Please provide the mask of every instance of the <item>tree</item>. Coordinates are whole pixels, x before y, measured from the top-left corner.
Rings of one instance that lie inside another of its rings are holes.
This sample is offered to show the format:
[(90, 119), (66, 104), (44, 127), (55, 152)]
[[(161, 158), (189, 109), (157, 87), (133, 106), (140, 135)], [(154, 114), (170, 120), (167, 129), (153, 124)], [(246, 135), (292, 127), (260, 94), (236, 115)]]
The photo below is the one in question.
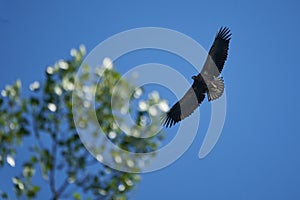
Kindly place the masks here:
[[(21, 95), (21, 81), (17, 80), (14, 84), (8, 86), (1, 92), (0, 105), (0, 167), (4, 168), (10, 165), (20, 171), (11, 179), (16, 199), (37, 199), (40, 195), (47, 196), (51, 199), (113, 199), (120, 200), (128, 198), (128, 193), (137, 183), (140, 179), (138, 174), (133, 174), (114, 170), (100, 163), (86, 150), (77, 133), (72, 114), (72, 95), (74, 91), (74, 85), (75, 75), (83, 60), (85, 53), (85, 46), (80, 46), (79, 50), (71, 49), (71, 59), (66, 61), (60, 60), (45, 70), (45, 79), (43, 83), (36, 81), (30, 85), (31, 94), (25, 96)], [(145, 123), (150, 116), (148, 110), (152, 105), (161, 108), (167, 103), (155, 93), (142, 102), (144, 109), (136, 109), (137, 100), (144, 93), (142, 88), (135, 89), (133, 84), (121, 78), (120, 74), (112, 67), (110, 61), (107, 57), (100, 68), (99, 66), (96, 72), (91, 72), (88, 66), (84, 66), (85, 73), (80, 76), (81, 81), (87, 80), (92, 76), (98, 76), (102, 79), (100, 83), (94, 82), (87, 88), (81, 89), (96, 89), (95, 102), (97, 102), (95, 106), (98, 122), (106, 133), (113, 133), (106, 136), (121, 148), (135, 152), (150, 152), (158, 148), (159, 143), (163, 138), (163, 133), (146, 139), (141, 143), (139, 139), (128, 136), (118, 127), (114, 125), (114, 118), (112, 114), (111, 99), (114, 86), (118, 81), (125, 92), (135, 91), (130, 97), (131, 106), (130, 112), (136, 116), (136, 125), (128, 128), (139, 135), (146, 131), (156, 131), (159, 126), (159, 121), (155, 121), (146, 128)], [(13, 192), (0, 190), (2, 199), (9, 199)], [(118, 110), (123, 107), (122, 101), (118, 101)], [(15, 167), (17, 158), (18, 163), (22, 162), (21, 168)], [(104, 143), (98, 151), (106, 148)], [(25, 157), (18, 157), (21, 151)], [(83, 124), (89, 119), (82, 119)], [(112, 151), (110, 156), (117, 156)], [(117, 99), (122, 97), (116, 95)]]

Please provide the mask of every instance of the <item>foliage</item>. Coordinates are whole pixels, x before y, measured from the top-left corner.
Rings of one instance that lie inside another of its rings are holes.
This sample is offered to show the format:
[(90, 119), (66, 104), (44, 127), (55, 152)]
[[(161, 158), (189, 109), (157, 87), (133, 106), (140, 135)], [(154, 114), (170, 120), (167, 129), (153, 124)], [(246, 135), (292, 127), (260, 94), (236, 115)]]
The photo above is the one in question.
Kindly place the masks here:
[[(25, 97), (21, 96), (21, 81), (17, 81), (12, 85), (8, 86), (1, 92), (0, 105), (0, 167), (6, 169), (9, 165), (19, 171), (15, 160), (22, 161), (21, 171), (11, 178), (16, 198), (21, 199), (38, 199), (39, 195), (46, 195), (51, 199), (113, 199), (120, 200), (128, 198), (128, 193), (136, 184), (139, 180), (139, 175), (114, 170), (100, 163), (86, 150), (77, 133), (73, 118), (72, 107), (72, 96), (75, 85), (75, 75), (82, 63), (85, 53), (85, 49), (82, 45), (79, 50), (71, 49), (71, 59), (66, 61), (61, 60), (46, 69), (43, 83), (36, 81), (30, 85), (31, 94)], [(82, 87), (82, 91), (96, 89), (95, 102), (97, 102), (95, 106), (98, 122), (110, 139), (121, 148), (134, 152), (149, 152), (158, 148), (159, 142), (164, 138), (161, 132), (158, 137), (150, 137), (142, 142), (136, 138), (128, 136), (119, 128), (115, 125), (110, 104), (114, 85), (119, 81), (124, 91), (129, 92), (135, 87), (126, 80), (120, 79), (121, 75), (113, 68), (107, 57), (101, 66), (94, 72), (85, 65), (85, 73), (80, 76), (80, 81), (89, 80), (91, 76), (97, 76), (101, 79), (100, 83), (94, 82), (87, 88)], [(135, 109), (136, 103), (131, 103), (130, 114), (135, 113), (136, 126), (128, 128), (135, 135), (142, 135), (146, 130), (151, 132), (157, 131), (159, 124), (158, 120), (146, 126), (145, 121), (150, 118), (149, 109), (154, 106), (166, 104), (155, 92), (146, 100), (142, 101), (143, 109)], [(130, 102), (136, 101), (141, 95), (143, 91), (140, 87), (130, 98)], [(8, 199), (12, 192), (0, 190), (1, 199)], [(122, 101), (118, 101), (118, 107), (113, 109), (120, 109), (124, 107)], [(19, 152), (27, 157), (19, 158)], [(83, 126), (88, 119), (82, 120)], [(111, 156), (116, 156), (115, 152), (111, 152)], [(115, 98), (121, 98), (118, 94)], [(101, 148), (105, 149), (105, 143)]]

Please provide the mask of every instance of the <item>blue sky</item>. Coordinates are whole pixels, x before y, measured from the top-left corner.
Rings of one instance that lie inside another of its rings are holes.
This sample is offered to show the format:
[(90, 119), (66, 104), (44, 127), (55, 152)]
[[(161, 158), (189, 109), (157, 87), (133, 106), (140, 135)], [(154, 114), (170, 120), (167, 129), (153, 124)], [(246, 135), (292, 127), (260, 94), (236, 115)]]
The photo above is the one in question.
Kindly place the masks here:
[[(213, 151), (203, 160), (198, 160), (198, 152), (206, 130), (205, 121), (211, 116), (203, 114), (203, 129), (199, 129), (197, 137), (187, 152), (178, 160), (170, 166), (158, 171), (142, 175), (142, 180), (136, 190), (132, 192), (131, 199), (179, 199), (300, 199), (300, 171), (300, 146), (299, 123), (300, 99), (298, 78), (300, 70), (298, 65), (300, 37), (299, 12), (300, 4), (296, 1), (221, 1), (217, 3), (213, 1), (160, 1), (156, 0), (147, 2), (135, 1), (74, 1), (70, 2), (10, 1), (0, 0), (0, 55), (1, 61), (0, 88), (20, 78), (25, 86), (36, 80), (41, 80), (45, 67), (62, 58), (68, 58), (70, 49), (84, 43), (89, 51), (102, 41), (114, 34), (133, 28), (149, 26), (165, 27), (179, 31), (193, 38), (208, 50), (218, 29), (222, 26), (229, 26), (233, 33), (228, 57), (223, 74), (227, 93), (227, 112), (225, 125), (221, 137)], [(139, 62), (164, 62), (177, 69), (183, 69), (187, 64), (172, 57), (164, 55), (158, 58), (153, 52), (149, 57), (143, 59), (139, 57), (137, 62), (124, 58), (124, 67), (118, 64), (117, 69), (124, 72)], [(201, 113), (209, 110), (210, 104), (206, 102), (201, 106)], [(162, 95), (172, 104), (175, 96)], [(194, 75), (182, 70), (187, 77)], [(172, 135), (172, 129), (166, 132)]]

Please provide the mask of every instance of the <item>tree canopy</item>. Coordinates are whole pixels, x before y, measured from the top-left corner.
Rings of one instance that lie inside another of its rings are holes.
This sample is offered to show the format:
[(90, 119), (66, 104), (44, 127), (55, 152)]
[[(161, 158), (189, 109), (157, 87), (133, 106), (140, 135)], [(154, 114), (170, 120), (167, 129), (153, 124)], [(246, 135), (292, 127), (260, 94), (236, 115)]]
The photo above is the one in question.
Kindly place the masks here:
[[(76, 130), (72, 112), (72, 95), (74, 91), (74, 85), (75, 75), (82, 63), (85, 55), (85, 49), (83, 45), (78, 49), (72, 49), (70, 58), (66, 60), (60, 60), (52, 66), (48, 66), (45, 71), (45, 77), (39, 81), (35, 81), (29, 86), (30, 92), (27, 96), (21, 93), (23, 89), (20, 79), (11, 85), (6, 86), (1, 92), (0, 103), (0, 160), (1, 174), (9, 167), (14, 167), (15, 175), (9, 180), (4, 180), (8, 185), (10, 180), (13, 187), (11, 191), (0, 189), (0, 195), (2, 199), (39, 199), (39, 197), (49, 197), (49, 199), (111, 199), (120, 200), (127, 199), (130, 192), (140, 179), (139, 175), (115, 170), (100, 163), (86, 150)], [(151, 117), (148, 109), (156, 105), (166, 105), (165, 101), (160, 99), (156, 92), (141, 101), (143, 108), (136, 108), (143, 92), (143, 88), (137, 88), (130, 82), (121, 78), (121, 74), (114, 69), (110, 61), (107, 57), (103, 63), (99, 63), (96, 71), (92, 72), (88, 65), (84, 66), (85, 73), (80, 76), (81, 81), (87, 80), (92, 76), (99, 76), (100, 82), (94, 82), (87, 88), (82, 88), (82, 91), (95, 89), (95, 109), (98, 121), (107, 137), (121, 148), (133, 152), (150, 152), (157, 149), (163, 137), (163, 133), (159, 133), (154, 137), (150, 137), (142, 140), (138, 138), (128, 136), (116, 125), (111, 105), (111, 99), (114, 86), (117, 82), (121, 83), (122, 90), (126, 92), (135, 91), (130, 97), (131, 106), (129, 111), (135, 118), (136, 124), (128, 129), (136, 135), (142, 135), (146, 130), (151, 132), (158, 131), (159, 121), (154, 121), (145, 129), (147, 120)], [(135, 160), (124, 160), (129, 167), (134, 167)], [(118, 101), (118, 107), (113, 109), (122, 109), (123, 105), (122, 101)], [(97, 150), (101, 152), (106, 147), (103, 143)], [(82, 118), (82, 126), (88, 122), (88, 118)], [(116, 159), (116, 153), (112, 151), (111, 156)], [(116, 99), (120, 98), (117, 93)]]

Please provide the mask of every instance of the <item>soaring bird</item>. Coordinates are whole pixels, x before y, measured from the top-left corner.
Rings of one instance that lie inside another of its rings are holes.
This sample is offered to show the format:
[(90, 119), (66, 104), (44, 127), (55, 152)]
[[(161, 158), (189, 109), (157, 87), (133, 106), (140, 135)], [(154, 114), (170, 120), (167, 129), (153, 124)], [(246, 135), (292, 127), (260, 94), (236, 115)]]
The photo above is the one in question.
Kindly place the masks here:
[(192, 76), (193, 81), (192, 85), (183, 97), (176, 103), (173, 106), (166, 114), (163, 119), (163, 126), (170, 127), (192, 114), (197, 107), (201, 104), (204, 99), (207, 93), (208, 101), (212, 101), (218, 99), (223, 94), (224, 90), (224, 82), (222, 77), (219, 76), (222, 70), (228, 54), (229, 44), (231, 37), (230, 29), (227, 27), (221, 27), (217, 33), (214, 40), (213, 44), (210, 50), (203, 67), (200, 73), (196, 76)]

